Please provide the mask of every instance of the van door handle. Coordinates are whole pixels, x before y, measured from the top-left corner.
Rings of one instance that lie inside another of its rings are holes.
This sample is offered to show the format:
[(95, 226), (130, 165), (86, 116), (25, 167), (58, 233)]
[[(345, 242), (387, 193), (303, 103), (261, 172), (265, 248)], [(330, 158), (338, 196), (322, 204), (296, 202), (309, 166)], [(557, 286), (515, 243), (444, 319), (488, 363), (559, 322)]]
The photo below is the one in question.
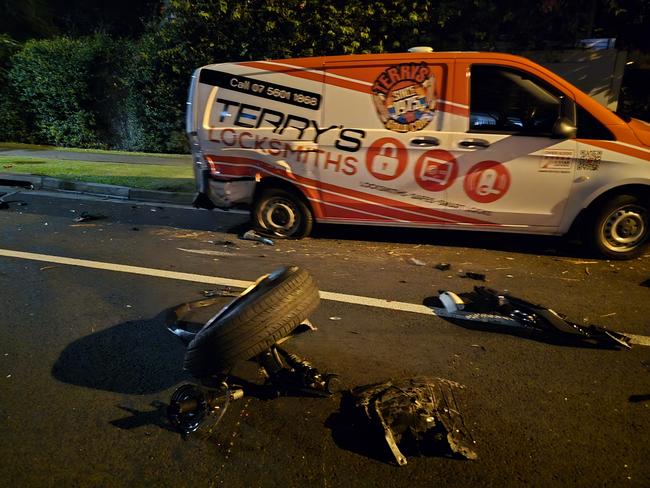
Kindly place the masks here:
[(490, 144), (487, 140), (481, 139), (467, 139), (465, 140), (461, 140), (458, 144), (459, 147), (472, 149), (481, 148), (486, 148), (490, 146)]
[(414, 138), (410, 140), (410, 145), (418, 147), (423, 147), (437, 146), (441, 143), (438, 138), (427, 136), (422, 137)]

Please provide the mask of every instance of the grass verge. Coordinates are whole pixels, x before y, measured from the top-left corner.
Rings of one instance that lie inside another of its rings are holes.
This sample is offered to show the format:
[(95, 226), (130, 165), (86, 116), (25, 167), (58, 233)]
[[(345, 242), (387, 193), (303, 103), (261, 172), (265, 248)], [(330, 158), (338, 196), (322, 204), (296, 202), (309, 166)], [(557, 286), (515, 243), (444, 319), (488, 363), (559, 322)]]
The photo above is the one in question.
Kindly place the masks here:
[(110, 163), (85, 162), (81, 161), (43, 159), (23, 157), (0, 157), (0, 172), (29, 174), (59, 178), (65, 180), (109, 184), (149, 190), (189, 192), (194, 191), (194, 179), (192, 167), (146, 164)]
[(131, 151), (109, 150), (95, 149), (73, 148), (62, 147), (43, 145), (8, 142), (0, 142), (0, 149), (11, 150), (51, 151), (56, 151), (82, 153), (93, 153), (104, 154), (123, 155), (144, 156), (148, 156), (176, 158), (179, 156), (187, 156), (187, 154), (154, 153), (138, 152)]

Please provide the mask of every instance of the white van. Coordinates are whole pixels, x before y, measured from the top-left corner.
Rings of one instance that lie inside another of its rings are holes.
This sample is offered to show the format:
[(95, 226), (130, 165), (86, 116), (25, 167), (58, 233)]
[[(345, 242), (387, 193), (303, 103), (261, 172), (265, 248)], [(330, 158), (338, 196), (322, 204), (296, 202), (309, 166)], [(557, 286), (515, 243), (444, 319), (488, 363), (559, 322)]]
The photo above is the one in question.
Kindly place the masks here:
[(637, 255), (648, 236), (650, 189), (650, 124), (637, 120), (625, 121), (555, 74), (525, 58), (499, 53), (442, 52), (343, 56), (216, 64), (199, 68), (193, 75), (188, 104), (187, 129), (192, 144), (198, 193), (195, 204), (203, 208), (250, 206), (254, 225), (263, 232), (281, 237), (299, 238), (308, 235), (314, 222), (441, 228), (563, 235), (577, 222), (585, 230), (589, 242), (604, 256), (621, 259)]

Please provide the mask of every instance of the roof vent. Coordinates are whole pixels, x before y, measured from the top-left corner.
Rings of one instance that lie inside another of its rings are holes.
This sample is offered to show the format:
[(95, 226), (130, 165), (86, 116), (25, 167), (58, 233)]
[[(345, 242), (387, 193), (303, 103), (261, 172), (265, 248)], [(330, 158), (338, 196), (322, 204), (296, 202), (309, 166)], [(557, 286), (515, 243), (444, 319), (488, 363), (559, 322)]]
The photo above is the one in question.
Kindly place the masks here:
[(433, 48), (428, 46), (416, 46), (408, 49), (409, 54), (410, 53), (430, 53), (434, 52)]

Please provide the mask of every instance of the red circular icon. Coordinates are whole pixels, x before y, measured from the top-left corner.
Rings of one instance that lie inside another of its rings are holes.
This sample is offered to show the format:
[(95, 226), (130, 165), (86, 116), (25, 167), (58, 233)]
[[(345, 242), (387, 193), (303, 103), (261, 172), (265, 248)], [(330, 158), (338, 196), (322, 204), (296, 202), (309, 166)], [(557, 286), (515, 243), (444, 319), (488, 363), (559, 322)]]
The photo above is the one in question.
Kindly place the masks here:
[(429, 191), (436, 192), (444, 190), (453, 184), (458, 174), (458, 165), (456, 160), (451, 153), (441, 150), (430, 150), (421, 155), (415, 166), (415, 179), (419, 186)]
[(466, 175), (464, 181), (464, 189), (467, 195), (473, 200), (480, 203), (491, 203), (503, 197), (508, 191), (510, 184), (510, 174), (506, 167), (502, 164), (496, 161), (483, 161), (473, 166)]
[(408, 155), (406, 147), (398, 140), (393, 138), (380, 138), (372, 143), (367, 151), (366, 158), (366, 166), (369, 172), (376, 178), (384, 181), (396, 179), (403, 174), (408, 162)]

